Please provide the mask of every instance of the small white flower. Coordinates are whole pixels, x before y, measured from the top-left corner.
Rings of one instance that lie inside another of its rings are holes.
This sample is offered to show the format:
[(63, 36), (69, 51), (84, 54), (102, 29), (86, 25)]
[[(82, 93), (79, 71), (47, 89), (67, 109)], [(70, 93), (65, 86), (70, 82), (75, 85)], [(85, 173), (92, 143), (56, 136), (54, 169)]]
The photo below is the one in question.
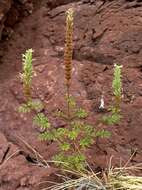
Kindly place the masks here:
[(103, 93), (100, 100), (100, 104), (99, 109), (104, 109), (105, 108), (104, 105), (104, 97)]

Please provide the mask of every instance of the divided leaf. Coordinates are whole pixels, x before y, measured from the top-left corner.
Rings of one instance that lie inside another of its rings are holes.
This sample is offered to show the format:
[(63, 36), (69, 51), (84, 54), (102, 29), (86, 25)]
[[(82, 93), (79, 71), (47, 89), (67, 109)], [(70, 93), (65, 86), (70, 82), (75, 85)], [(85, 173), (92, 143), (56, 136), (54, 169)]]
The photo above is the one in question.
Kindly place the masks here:
[(65, 142), (66, 143), (60, 144), (60, 147), (63, 152), (64, 151), (68, 151), (70, 148), (70, 144)]
[(77, 115), (75, 116), (81, 119), (85, 118), (89, 115), (88, 114), (84, 109), (80, 108), (76, 111), (75, 115)]
[(47, 129), (51, 127), (51, 126), (47, 117), (42, 113), (38, 113), (34, 118), (34, 123), (43, 129)]
[(49, 130), (47, 133), (47, 131), (39, 135), (39, 139), (43, 141), (48, 141), (55, 140), (55, 138), (53, 134), (52, 133), (51, 134)]
[(30, 101), (29, 103), (29, 107), (32, 107), (30, 108), (37, 111), (41, 111), (44, 107), (43, 104), (39, 101)]
[(80, 145), (82, 148), (86, 148), (90, 146), (93, 142), (93, 139), (91, 138), (86, 137), (86, 138), (81, 139), (80, 141)]
[(104, 116), (102, 119), (105, 124), (111, 125), (118, 124), (120, 122), (121, 116), (120, 114), (115, 113), (113, 114), (108, 116)]
[(18, 109), (19, 112), (24, 113), (28, 113), (32, 110), (31, 109), (27, 104), (22, 104)]
[(80, 130), (78, 129), (74, 129), (71, 131), (69, 131), (68, 136), (69, 139), (72, 140), (76, 140), (76, 139), (78, 136), (80, 132)]
[(111, 135), (112, 134), (108, 131), (103, 129), (96, 132), (96, 137), (107, 138), (109, 138)]

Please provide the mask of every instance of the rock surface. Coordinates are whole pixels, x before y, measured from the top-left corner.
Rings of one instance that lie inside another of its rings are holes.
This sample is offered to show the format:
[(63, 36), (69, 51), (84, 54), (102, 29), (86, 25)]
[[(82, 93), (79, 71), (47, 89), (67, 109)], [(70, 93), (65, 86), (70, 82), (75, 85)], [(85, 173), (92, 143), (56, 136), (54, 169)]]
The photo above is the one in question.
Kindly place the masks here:
[[(49, 185), (47, 184), (37, 186), (40, 182), (57, 178), (55, 169), (47, 167), (45, 160), (51, 160), (52, 156), (58, 151), (56, 144), (39, 141), (38, 136), (40, 132), (32, 123), (32, 114), (27, 116), (17, 112), (18, 107), (23, 101), (22, 85), (19, 80), (19, 72), (21, 72), (21, 55), (26, 49), (31, 48), (35, 49), (34, 56), (34, 66), (36, 74), (33, 79), (33, 98), (44, 101), (46, 110), (45, 112), (50, 118), (55, 110), (64, 108), (64, 84), (63, 59), (65, 24), (65, 12), (69, 7), (73, 7), (75, 11), (74, 30), (74, 43), (72, 93), (80, 104), (84, 106), (90, 113), (89, 122), (94, 124), (97, 118), (103, 116), (104, 113), (98, 113), (98, 107), (100, 103), (100, 98), (103, 90), (105, 97), (105, 106), (108, 108), (112, 101), (112, 94), (111, 85), (113, 70), (113, 64), (116, 63), (123, 65), (123, 92), (122, 111), (123, 119), (119, 125), (107, 128), (112, 132), (112, 137), (108, 139), (99, 140), (98, 147), (96, 144), (88, 150), (87, 155), (90, 164), (95, 171), (106, 168), (110, 158), (113, 155), (113, 164), (118, 167), (120, 162), (125, 163), (135, 153), (130, 163), (135, 164), (142, 162), (142, 141), (141, 137), (142, 131), (142, 74), (142, 2), (138, 0), (89, 0), (71, 1), (58, 0), (52, 1), (48, 0), (42, 1), (41, 5), (36, 5), (35, 1), (25, 1), (19, 0), (15, 3), (7, 0), (8, 1), (1, 1), (0, 12), (8, 15), (1, 20), (1, 32), (3, 29), (3, 38), (0, 45), (0, 86), (0, 186), (0, 190), (39, 190)], [(32, 14), (20, 12), (26, 6), (33, 10)], [(54, 127), (64, 125), (55, 118), (53, 121)], [(8, 41), (4, 41), (7, 39), (7, 29), (11, 35)], [(39, 155), (37, 160), (37, 154), (42, 155), (42, 159)], [(35, 10), (32, 9), (35, 5)]]
[(12, 34), (12, 29), (15, 24), (19, 21), (21, 17), (26, 16), (32, 13), (32, 12), (34, 8), (34, 0), (1, 0), (0, 3), (0, 41), (3, 38), (9, 38)]

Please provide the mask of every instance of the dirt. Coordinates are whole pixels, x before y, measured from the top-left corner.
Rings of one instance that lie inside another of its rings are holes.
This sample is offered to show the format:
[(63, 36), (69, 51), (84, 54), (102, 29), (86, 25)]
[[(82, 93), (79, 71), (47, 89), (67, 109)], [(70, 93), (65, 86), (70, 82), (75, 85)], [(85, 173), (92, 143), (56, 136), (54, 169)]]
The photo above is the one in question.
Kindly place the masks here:
[[(137, 0), (131, 1), (126, 0), (98, 1), (87, 0), (77, 1), (43, 1), (37, 5), (29, 15), (21, 15), (17, 21), (10, 20), (9, 25), (12, 30), (12, 34), (7, 38), (3, 38), (0, 45), (0, 106), (0, 190), (26, 190), (39, 189), (44, 188), (39, 183), (46, 180), (58, 178), (56, 177), (57, 170), (45, 163), (44, 159), (50, 161), (52, 156), (58, 152), (56, 144), (46, 142), (42, 142), (37, 138), (40, 131), (32, 122), (32, 114), (27, 115), (21, 114), (17, 111), (18, 108), (23, 101), (22, 85), (19, 78), (19, 74), (22, 66), (21, 61), (21, 55), (29, 48), (34, 48), (34, 61), (35, 75), (33, 79), (33, 98), (44, 101), (46, 110), (45, 113), (50, 117), (57, 108), (64, 109), (64, 96), (65, 92), (64, 83), (63, 57), (65, 24), (65, 11), (70, 7), (75, 8), (74, 39), (73, 71), (72, 84), (72, 95), (76, 97), (77, 102), (89, 111), (90, 115), (88, 121), (95, 125), (96, 119), (106, 114), (98, 111), (102, 91), (104, 92), (105, 102), (105, 106), (107, 109), (112, 102), (112, 93), (111, 84), (113, 76), (113, 64), (116, 63), (123, 65), (123, 98), (121, 106), (123, 117), (120, 124), (106, 128), (112, 133), (111, 138), (107, 139), (99, 140), (98, 145), (94, 144), (86, 153), (90, 165), (95, 171), (107, 168), (111, 156), (113, 156), (113, 165), (118, 167), (122, 163), (126, 163), (135, 151), (135, 153), (130, 162), (131, 166), (142, 162), (142, 141), (141, 137), (142, 131), (142, 61), (142, 2)], [(56, 120), (53, 120), (53, 124), (56, 128), (62, 124)], [(37, 163), (37, 154), (34, 149), (44, 158), (39, 158)]]

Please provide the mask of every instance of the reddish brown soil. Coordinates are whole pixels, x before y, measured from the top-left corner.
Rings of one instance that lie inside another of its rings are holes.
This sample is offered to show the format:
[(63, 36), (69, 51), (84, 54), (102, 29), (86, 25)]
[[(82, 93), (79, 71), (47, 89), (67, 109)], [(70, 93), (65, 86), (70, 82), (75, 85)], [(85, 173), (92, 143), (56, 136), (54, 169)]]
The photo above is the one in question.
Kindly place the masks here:
[[(73, 6), (75, 10), (74, 52), (73, 67), (72, 93), (80, 104), (90, 112), (89, 121), (95, 125), (96, 119), (105, 115), (98, 112), (98, 107), (102, 91), (103, 90), (105, 94), (105, 102), (106, 108), (111, 104), (112, 96), (111, 85), (113, 70), (113, 64), (118, 63), (123, 65), (123, 91), (122, 112), (123, 118), (120, 124), (106, 128), (111, 131), (112, 135), (110, 139), (99, 140), (99, 147), (94, 144), (87, 152), (88, 160), (93, 169), (103, 169), (107, 167), (111, 156), (113, 156), (113, 164), (119, 166), (121, 162), (125, 163), (135, 151), (136, 152), (129, 164), (136, 164), (142, 162), (142, 83), (142, 3), (138, 1), (117, 0), (111, 1), (87, 1), (72, 1), (73, 3), (68, 4), (56, 7), (50, 10), (45, 1), (41, 6), (30, 15), (23, 18), (21, 22), (14, 25), (14, 33), (8, 41), (1, 42), (1, 49), (4, 50), (0, 62), (0, 190), (30, 190), (35, 189), (38, 183), (47, 179), (49, 175), (56, 173), (54, 169), (46, 167), (41, 167), (35, 162), (36, 156), (34, 152), (23, 143), (21, 139), (25, 141), (42, 155), (45, 160), (50, 160), (52, 156), (57, 153), (57, 146), (52, 143), (40, 142), (38, 138), (39, 130), (32, 123), (32, 115), (25, 115), (17, 113), (17, 109), (23, 101), (22, 86), (19, 79), (19, 73), (21, 70), (21, 55), (27, 48), (34, 48), (34, 63), (36, 74), (33, 80), (33, 98), (40, 99), (45, 102), (46, 114), (50, 117), (53, 112), (59, 108), (64, 108), (64, 97), (63, 56), (65, 24), (65, 10)], [(55, 127), (62, 125), (54, 119), (53, 123)], [(5, 162), (8, 157), (15, 152), (15, 154), (12, 158)], [(66, 3), (61, 0), (61, 4)]]

